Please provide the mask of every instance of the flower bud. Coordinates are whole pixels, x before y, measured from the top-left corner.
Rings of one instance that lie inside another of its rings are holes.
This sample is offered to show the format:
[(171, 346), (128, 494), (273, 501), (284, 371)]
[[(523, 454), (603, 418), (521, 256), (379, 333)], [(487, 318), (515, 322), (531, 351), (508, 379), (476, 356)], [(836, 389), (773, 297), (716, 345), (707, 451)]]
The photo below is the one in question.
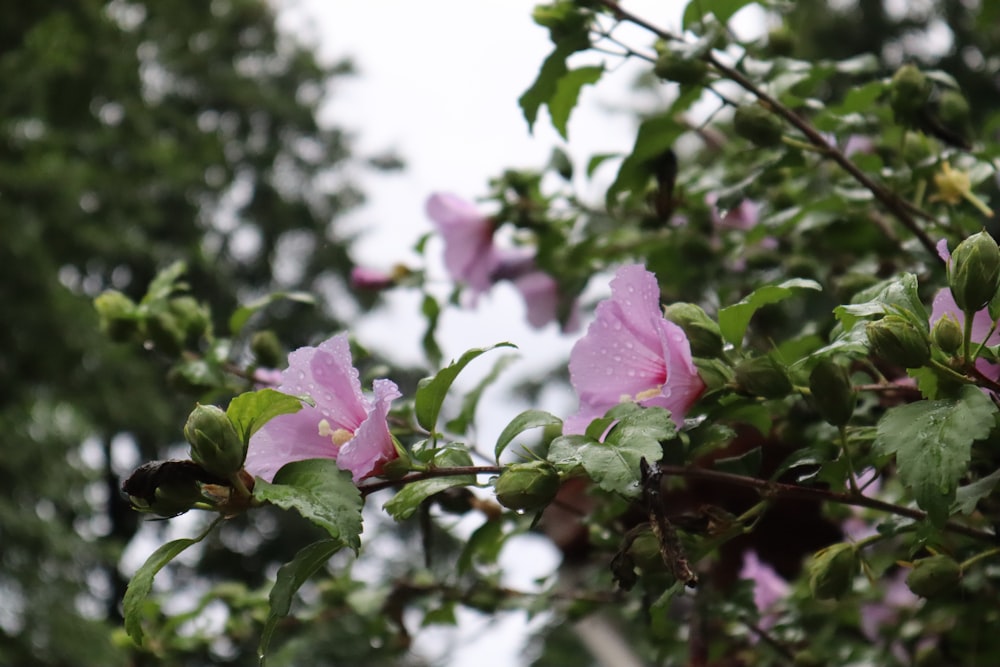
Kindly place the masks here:
[(168, 356), (174, 356), (181, 352), (186, 337), (180, 323), (174, 314), (162, 308), (158, 308), (151, 315), (144, 320), (146, 335), (156, 348)]
[(835, 426), (843, 426), (848, 423), (854, 411), (857, 400), (857, 393), (854, 389), (848, 370), (843, 366), (828, 358), (823, 358), (813, 369), (809, 378), (809, 385), (815, 407), (825, 421)]
[(949, 556), (943, 554), (939, 554), (916, 560), (906, 580), (907, 585), (913, 593), (926, 598), (933, 597), (954, 589), (962, 578), (961, 565)]
[(931, 339), (942, 351), (949, 355), (953, 355), (959, 352), (963, 343), (963, 330), (961, 325), (957, 319), (950, 313), (945, 313), (934, 325), (931, 331)]
[(547, 461), (532, 461), (512, 464), (503, 471), (495, 485), (496, 498), (503, 506), (516, 510), (538, 510), (546, 506), (555, 496), (559, 488), (559, 477), (557, 471)]
[(995, 295), (1000, 284), (1000, 249), (991, 235), (984, 231), (967, 238), (961, 242), (952, 254), (949, 269), (948, 282), (955, 301), (961, 310), (969, 315), (985, 307)]
[(771, 147), (780, 143), (782, 138), (782, 123), (776, 116), (759, 104), (748, 104), (737, 107), (733, 118), (734, 130), (736, 134), (750, 141), (760, 147)]
[(708, 69), (707, 63), (702, 59), (695, 57), (686, 57), (668, 50), (660, 55), (654, 66), (654, 72), (659, 78), (685, 85), (696, 85), (702, 83), (706, 76)]
[(930, 347), (927, 335), (903, 317), (895, 315), (888, 315), (879, 320), (867, 323), (866, 332), (871, 347), (876, 355), (889, 362), (907, 368), (916, 368), (921, 367), (930, 360)]
[(171, 298), (168, 304), (169, 311), (176, 319), (177, 325), (183, 333), (183, 343), (193, 345), (210, 327), (210, 314), (206, 306), (198, 302), (195, 298), (188, 296)]
[(762, 356), (756, 358), (743, 360), (735, 367), (735, 380), (740, 390), (746, 394), (768, 398), (780, 398), (789, 394), (792, 390), (792, 384), (783, 366), (770, 356)]
[(286, 358), (286, 354), (276, 334), (271, 330), (256, 331), (251, 338), (250, 347), (252, 353), (258, 365), (266, 367), (273, 368), (280, 366)]
[(970, 107), (968, 101), (961, 92), (951, 89), (943, 91), (939, 99), (937, 110), (939, 119), (944, 126), (959, 130), (963, 128), (968, 124), (970, 115)]
[(683, 329), (688, 339), (692, 355), (696, 357), (717, 358), (723, 353), (723, 341), (719, 325), (706, 315), (703, 309), (692, 303), (676, 303), (664, 308), (665, 318)]
[(125, 342), (138, 330), (137, 311), (137, 306), (129, 297), (116, 290), (107, 290), (94, 299), (94, 306), (98, 313), (102, 330), (113, 340), (117, 342)]
[(224, 411), (215, 406), (199, 404), (190, 414), (184, 428), (184, 435), (191, 446), (191, 459), (212, 474), (225, 478), (241, 469), (246, 453), (244, 446), (232, 423)]
[(915, 123), (928, 101), (931, 91), (931, 86), (926, 76), (917, 67), (908, 64), (899, 68), (891, 79), (889, 102), (897, 121), (908, 125)]
[(838, 543), (825, 548), (815, 553), (808, 566), (808, 572), (810, 589), (814, 597), (818, 599), (837, 599), (851, 590), (853, 580), (858, 568), (858, 561), (854, 546), (849, 543)]
[(701, 357), (695, 357), (693, 361), (697, 370), (698, 375), (706, 385), (706, 392), (711, 392), (725, 387), (731, 384), (735, 378), (731, 367), (721, 360), (717, 359), (708, 359)]
[(138, 511), (152, 513), (166, 517), (173, 517), (192, 509), (195, 505), (205, 500), (202, 490), (202, 484), (224, 484), (226, 480), (218, 479), (191, 461), (153, 461), (140, 466), (122, 484), (122, 490), (128, 497), (133, 507)]

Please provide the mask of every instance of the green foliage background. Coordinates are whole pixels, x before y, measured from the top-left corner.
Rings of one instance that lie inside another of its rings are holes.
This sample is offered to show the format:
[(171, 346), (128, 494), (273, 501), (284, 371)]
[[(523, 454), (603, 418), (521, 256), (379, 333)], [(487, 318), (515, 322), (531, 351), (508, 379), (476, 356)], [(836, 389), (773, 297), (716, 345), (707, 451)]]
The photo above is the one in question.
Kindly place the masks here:
[[(148, 2), (55, 1), (9, 4), (0, 27), (0, 308), (6, 316), (0, 331), (0, 544), (0, 663), (41, 665), (244, 664), (253, 660), (267, 568), (289, 560), (315, 529), (304, 522), (274, 514), (237, 519), (207, 541), (186, 581), (229, 581), (204, 599), (222, 598), (234, 612), (226, 629), (232, 644), (221, 647), (202, 637), (177, 642), (174, 624), (164, 623), (159, 655), (138, 651), (122, 638), (120, 604), (125, 586), (117, 562), (141, 521), (119, 497), (122, 451), (140, 461), (164, 457), (192, 403), (191, 376), (165, 376), (170, 355), (110, 343), (99, 330), (91, 299), (111, 287), (139, 300), (154, 274), (176, 260), (185, 260), (192, 292), (209, 305), (220, 331), (236, 305), (275, 290), (322, 291), (324, 280), (344, 281), (351, 266), (337, 217), (362, 201), (359, 191), (323, 177), (353, 162), (344, 132), (316, 125), (316, 112), (331, 79), (351, 73), (350, 63), (320, 64), (311, 50), (276, 32), (270, 6), (259, 0)], [(796, 311), (765, 311), (755, 322), (762, 342), (794, 328), (795, 323), (825, 312), (877, 278), (916, 267), (940, 282), (941, 269), (900, 251), (866, 218), (869, 200), (829, 209), (831, 198), (852, 195), (835, 174), (818, 192), (801, 156), (746, 162), (744, 148), (730, 144), (684, 158), (699, 169), (680, 170), (679, 187), (689, 195), (690, 232), (653, 240), (645, 247), (649, 268), (660, 276), (667, 299), (700, 301), (712, 287), (730, 304), (767, 275), (817, 280), (829, 289)], [(1000, 122), (997, 51), (1000, 44), (1000, 6), (990, 2), (932, 2), (926, 12), (894, 17), (879, 0), (838, 3), (804, 0), (792, 4), (762, 3), (787, 12), (786, 22), (754, 48), (759, 61), (796, 57), (823, 71), (827, 61), (866, 57), (865, 78), (887, 77), (910, 58), (952, 75), (970, 101), (970, 135), (987, 141), (981, 157), (995, 158)], [(338, 664), (363, 657), (372, 665), (404, 659), (410, 638), (397, 622), (407, 601), (403, 592), (397, 606), (339, 618), (323, 632), (291, 620), (283, 630), (292, 638), (272, 656), (275, 663)], [(726, 198), (758, 197), (804, 230), (780, 254), (756, 253), (742, 278), (710, 259), (708, 210), (696, 197), (722, 180), (730, 186)], [(539, 262), (566, 286), (579, 289), (594, 270), (617, 261), (608, 238), (628, 244), (630, 229), (597, 214), (585, 224), (591, 242), (571, 249), (558, 227), (539, 229)], [(273, 328), (290, 349), (339, 326), (330, 308), (283, 302), (273, 304), (253, 326)], [(834, 69), (781, 92), (841, 103), (841, 116), (868, 110), (881, 89), (849, 95), (857, 80), (850, 69)], [(590, 664), (592, 659), (557, 625), (538, 637), (537, 664)], [(640, 219), (652, 173), (631, 163), (615, 185), (639, 230), (657, 222)], [(327, 608), (357, 608), (362, 587), (345, 568), (345, 575), (324, 581), (317, 594)], [(949, 26), (954, 46), (942, 56), (921, 54), (919, 34), (937, 20)], [(594, 82), (600, 73), (586, 68), (550, 109), (563, 129), (579, 87)], [(682, 92), (671, 108), (642, 126), (666, 148), (676, 138), (662, 133), (666, 120), (695, 101)], [(805, 603), (803, 624), (826, 641), (823, 607)], [(978, 624), (955, 632), (952, 650), (978, 642)], [(892, 160), (900, 136), (880, 137), (879, 159)], [(967, 213), (953, 231), (973, 231), (983, 220)], [(231, 357), (246, 361), (248, 341), (238, 335)], [(399, 544), (412, 545), (417, 538), (404, 524)], [(865, 123), (823, 129), (865, 133)], [(996, 199), (995, 178), (976, 189)], [(449, 598), (435, 611), (446, 618), (456, 601)], [(500, 601), (479, 599), (483, 611), (497, 611)], [(247, 534), (257, 542), (234, 557)], [(408, 572), (402, 563), (388, 563), (389, 573)], [(442, 535), (435, 548), (458, 549)], [(258, 239), (249, 251), (239, 239)]]

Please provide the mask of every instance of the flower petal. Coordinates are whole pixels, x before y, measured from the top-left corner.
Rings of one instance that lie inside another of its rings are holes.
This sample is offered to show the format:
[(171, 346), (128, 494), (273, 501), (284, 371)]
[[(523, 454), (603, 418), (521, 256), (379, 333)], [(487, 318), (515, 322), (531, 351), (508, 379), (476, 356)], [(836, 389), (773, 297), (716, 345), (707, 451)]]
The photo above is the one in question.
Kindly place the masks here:
[(499, 261), (498, 255), (493, 243), (493, 223), (478, 212), (474, 205), (454, 195), (446, 193), (435, 193), (427, 201), (426, 212), (438, 227), (445, 245), (444, 256), (445, 265), (454, 280), (462, 282), (478, 293), (486, 292), (492, 284), (492, 275)]
[(330, 438), (319, 434), (319, 421), (324, 418), (318, 409), (310, 406), (304, 406), (298, 413), (280, 415), (267, 422), (251, 439), (244, 467), (251, 474), (272, 482), (276, 472), (286, 463), (313, 458), (336, 458), (337, 450)]
[(374, 380), (373, 387), (375, 396), (374, 407), (355, 432), (354, 437), (342, 446), (337, 457), (337, 463), (340, 468), (351, 472), (356, 483), (362, 479), (379, 473), (384, 464), (397, 458), (398, 454), (388, 429), (387, 418), (392, 400), (401, 396), (396, 384), (386, 379)]
[(368, 402), (361, 390), (358, 372), (353, 366), (347, 334), (339, 334), (323, 342), (317, 347), (300, 348), (289, 355), (289, 367), (283, 372), (283, 382), (278, 389), (284, 393), (309, 396), (314, 400), (322, 418), (327, 419), (333, 428), (341, 428), (354, 432), (368, 414)]

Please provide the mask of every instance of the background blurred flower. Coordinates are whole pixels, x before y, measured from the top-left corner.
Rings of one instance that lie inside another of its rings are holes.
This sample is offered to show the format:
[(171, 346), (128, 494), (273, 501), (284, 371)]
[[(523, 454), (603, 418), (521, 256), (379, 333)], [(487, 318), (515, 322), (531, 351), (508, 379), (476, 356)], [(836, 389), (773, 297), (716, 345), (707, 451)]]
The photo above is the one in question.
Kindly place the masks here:
[(493, 243), (494, 224), (490, 219), (480, 214), (473, 204), (449, 193), (435, 193), (430, 196), (426, 205), (427, 214), (435, 224), (444, 242), (444, 263), (453, 279), (466, 285), (472, 290), (473, 299), (490, 288), (494, 282), (493, 275), (500, 261), (499, 253)]
[(362, 394), (358, 371), (353, 367), (347, 335), (341, 333), (315, 347), (303, 347), (289, 354), (289, 366), (282, 374), (282, 382), (278, 390), (289, 395), (310, 397), (316, 406), (305, 405), (298, 413), (280, 415), (267, 422), (250, 440), (245, 470), (270, 482), (281, 467), (289, 462), (313, 458), (335, 458), (341, 469), (350, 471), (356, 482), (366, 477), (379, 474), (384, 464), (398, 457), (386, 420), (391, 401), (402, 396), (393, 382), (383, 379), (374, 381), (374, 399)]
[(740, 579), (751, 580), (754, 586), (753, 593), (755, 606), (761, 615), (758, 624), (762, 629), (767, 629), (773, 626), (779, 616), (774, 613), (778, 603), (787, 597), (790, 591), (790, 584), (783, 578), (769, 565), (761, 561), (754, 550), (746, 550), (743, 555), (743, 563), (739, 575)]
[(624, 401), (634, 401), (645, 406), (659, 406), (669, 409), (676, 424), (680, 427), (687, 411), (706, 388), (692, 361), (689, 343), (683, 330), (663, 317), (660, 302), (660, 290), (655, 276), (639, 264), (620, 267), (611, 283), (612, 296), (597, 305), (595, 320), (572, 349), (569, 365), (571, 382), (580, 399), (579, 411), (564, 422), (564, 433), (583, 433), (592, 420), (602, 416), (612, 407)]

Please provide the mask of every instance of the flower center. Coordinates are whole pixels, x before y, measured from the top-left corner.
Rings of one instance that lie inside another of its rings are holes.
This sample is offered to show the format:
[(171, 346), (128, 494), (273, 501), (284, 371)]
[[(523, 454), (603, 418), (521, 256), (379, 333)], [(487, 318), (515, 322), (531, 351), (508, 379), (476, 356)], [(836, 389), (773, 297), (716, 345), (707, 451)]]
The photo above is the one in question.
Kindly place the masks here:
[(329, 437), (335, 446), (340, 447), (354, 437), (354, 433), (342, 428), (333, 429), (328, 420), (322, 419), (318, 425), (318, 432), (321, 437)]
[(659, 385), (640, 392), (633, 396), (628, 394), (621, 394), (619, 401), (621, 403), (634, 402), (639, 403), (647, 399), (660, 395), (662, 391), (663, 385)]

